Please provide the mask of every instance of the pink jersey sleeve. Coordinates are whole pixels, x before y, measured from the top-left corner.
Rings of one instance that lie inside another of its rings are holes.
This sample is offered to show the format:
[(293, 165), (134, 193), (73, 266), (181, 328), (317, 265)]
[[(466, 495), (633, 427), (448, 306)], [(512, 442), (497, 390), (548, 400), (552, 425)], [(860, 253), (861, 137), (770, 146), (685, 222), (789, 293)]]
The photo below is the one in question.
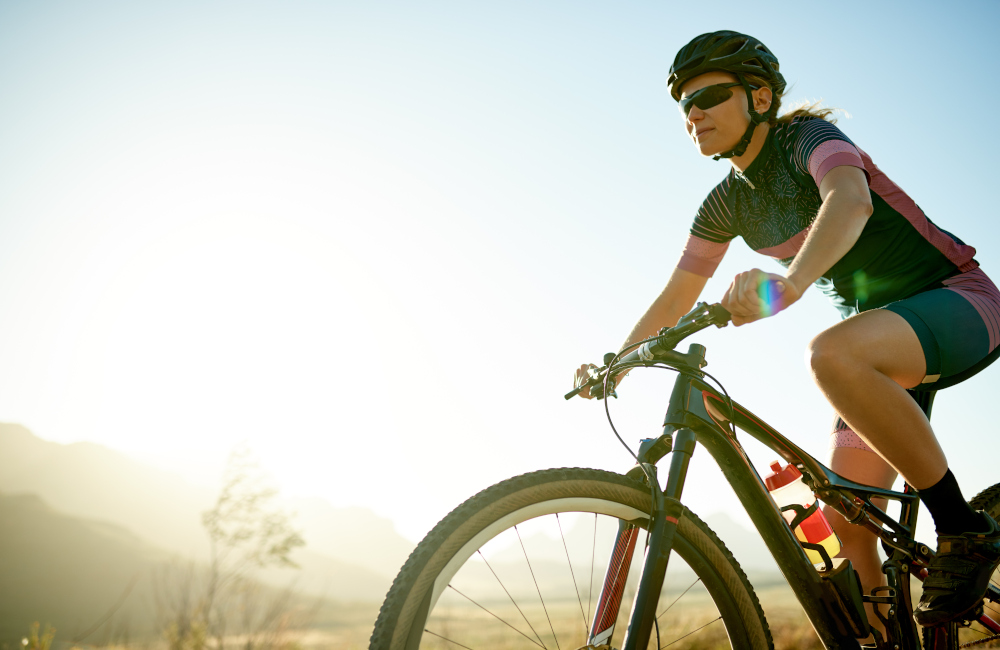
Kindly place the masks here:
[(827, 140), (816, 147), (808, 159), (808, 166), (809, 172), (819, 187), (823, 179), (830, 170), (838, 166), (852, 166), (860, 168), (866, 174), (866, 180), (870, 183), (871, 179), (863, 160), (857, 148), (850, 143), (842, 140)]
[(721, 243), (712, 242), (692, 234), (690, 234), (677, 267), (683, 270), (705, 277), (712, 277), (729, 246), (729, 241)]

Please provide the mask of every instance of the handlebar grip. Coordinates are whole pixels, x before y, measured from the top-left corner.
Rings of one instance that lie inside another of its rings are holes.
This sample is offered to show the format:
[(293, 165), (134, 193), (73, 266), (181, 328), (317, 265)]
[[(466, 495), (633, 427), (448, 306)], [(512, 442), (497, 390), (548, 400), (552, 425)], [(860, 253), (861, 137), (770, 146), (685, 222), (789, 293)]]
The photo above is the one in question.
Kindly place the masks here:
[(731, 320), (731, 313), (719, 304), (717, 303), (710, 306), (713, 317), (717, 322), (721, 320), (720, 326), (723, 324), (728, 324)]
[[(586, 387), (590, 387), (591, 396), (599, 400), (604, 398), (603, 387), (603, 381), (595, 381), (592, 379), (580, 386), (574, 389), (565, 395), (564, 398), (568, 400), (577, 395)], [(612, 386), (612, 395), (617, 397), (613, 389), (613, 383)]]

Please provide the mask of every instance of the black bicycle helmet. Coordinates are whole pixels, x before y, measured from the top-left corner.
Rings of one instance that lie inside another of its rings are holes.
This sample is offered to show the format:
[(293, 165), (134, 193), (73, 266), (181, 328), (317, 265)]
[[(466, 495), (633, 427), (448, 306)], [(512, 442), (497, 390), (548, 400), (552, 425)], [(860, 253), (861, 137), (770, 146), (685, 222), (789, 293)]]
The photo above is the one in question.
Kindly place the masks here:
[(768, 114), (761, 115), (754, 110), (750, 86), (745, 79), (745, 74), (752, 74), (767, 80), (773, 92), (780, 95), (786, 87), (786, 83), (779, 70), (779, 62), (772, 52), (758, 39), (735, 31), (724, 30), (697, 36), (678, 52), (671, 68), (667, 82), (673, 99), (679, 100), (682, 87), (691, 78), (712, 71), (722, 71), (735, 74), (746, 92), (751, 123), (739, 144), (733, 149), (715, 156), (715, 160), (741, 155), (745, 152), (757, 124), (764, 122), (776, 108), (774, 102)]

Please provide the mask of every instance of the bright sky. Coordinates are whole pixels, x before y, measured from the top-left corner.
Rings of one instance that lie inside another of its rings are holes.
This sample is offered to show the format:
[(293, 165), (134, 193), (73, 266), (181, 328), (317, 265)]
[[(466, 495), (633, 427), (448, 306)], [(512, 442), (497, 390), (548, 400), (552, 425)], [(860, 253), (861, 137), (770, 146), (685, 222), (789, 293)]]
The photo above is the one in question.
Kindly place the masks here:
[[(336, 504), (367, 506), (390, 518), (414, 541), (467, 496), (510, 475), (563, 464), (627, 471), (630, 459), (610, 434), (601, 404), (563, 400), (574, 367), (617, 347), (671, 273), (696, 207), (728, 168), (696, 154), (664, 82), (676, 50), (697, 34), (726, 27), (758, 35), (779, 57), (794, 100), (821, 99), (850, 113), (839, 125), (943, 227), (976, 246), (984, 270), (1000, 277), (1000, 238), (991, 197), (1000, 132), (994, 116), (1000, 93), (993, 79), (999, 5), (988, 1), (801, 4), (767, 12), (760, 3), (574, 2), (190, 2), (0, 3), (0, 421), (20, 422), (50, 441), (95, 441), (209, 483), (217, 479), (230, 448), (247, 441), (288, 494), (324, 496)], [(790, 311), (752, 326), (704, 334), (711, 368), (734, 397), (823, 459), (832, 412), (812, 384), (801, 359), (807, 340), (837, 318), (820, 294), (812, 292)], [(996, 480), (995, 368), (938, 397), (934, 421), (968, 497)], [(671, 377), (651, 372), (631, 376), (612, 407), (628, 442), (658, 433)], [(685, 496), (691, 508), (706, 515), (721, 509), (740, 519), (735, 500), (701, 455)], [(779, 267), (736, 243), (706, 292), (714, 302), (737, 271)]]

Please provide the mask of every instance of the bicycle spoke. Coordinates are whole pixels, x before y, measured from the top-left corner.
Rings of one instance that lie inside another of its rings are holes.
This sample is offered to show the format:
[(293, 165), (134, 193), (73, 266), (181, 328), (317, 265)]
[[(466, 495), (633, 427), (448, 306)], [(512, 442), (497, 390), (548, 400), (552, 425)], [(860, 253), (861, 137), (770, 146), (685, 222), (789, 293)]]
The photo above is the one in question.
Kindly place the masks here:
[(589, 628), (587, 617), (583, 609), (582, 603), (582, 599), (580, 598), (579, 591), (569, 554), (568, 548), (559, 517), (557, 512), (555, 516), (559, 530), (571, 575), (574, 587), (574, 590), (577, 596), (580, 607), (581, 614), (585, 624), (585, 637)]
[(558, 649), (561, 650), (553, 625), (543, 598), (539, 586), (529, 559), (518, 527), (516, 524), (513, 528), (517, 534), (524, 556), (536, 588), (541, 603)]
[(435, 633), (425, 628), (424, 632), (448, 642), (463, 648), (466, 648), (466, 650), (474, 650), (466, 646), (448, 638)]
[(659, 650), (670, 646), (699, 631), (720, 620), (722, 620), (721, 614), (719, 617), (686, 634), (663, 646), (661, 646)]
[(675, 605), (688, 591), (701, 581), (701, 578), (696, 578), (696, 580), (687, 588), (665, 609), (659, 614), (656, 617), (657, 621), (661, 617)]
[(501, 580), (480, 550), (476, 550), (478, 554), (494, 576), (512, 603), (521, 615), (538, 640), (537, 644), (543, 644), (539, 647), (545, 648), (544, 643), (520, 607), (513, 598)]
[[(592, 598), (594, 571), (594, 567), (596, 555), (596, 548), (597, 530), (598, 516), (595, 512), (594, 517), (594, 531), (592, 547), (592, 556), (590, 581), (588, 585), (588, 603), (587, 612), (591, 611)], [(588, 624), (588, 637), (589, 635), (589, 622)]]
[(486, 608), (482, 605), (449, 584), (448, 587), (481, 609), (509, 627), (516, 632), (520, 634), (537, 646), (544, 649), (545, 646), (541, 645), (516, 628), (514, 626)]

